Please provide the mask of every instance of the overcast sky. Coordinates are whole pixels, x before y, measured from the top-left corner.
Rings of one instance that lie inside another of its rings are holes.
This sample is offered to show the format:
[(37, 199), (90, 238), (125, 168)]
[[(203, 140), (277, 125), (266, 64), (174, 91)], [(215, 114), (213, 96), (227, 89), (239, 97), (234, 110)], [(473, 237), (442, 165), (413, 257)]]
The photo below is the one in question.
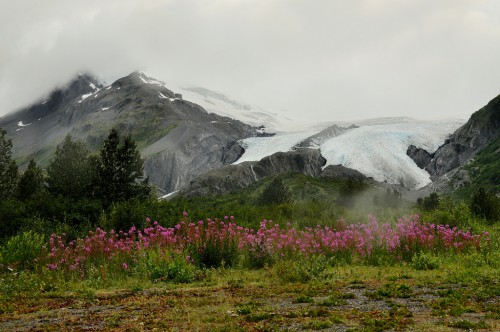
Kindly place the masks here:
[(237, 99), (298, 118), (321, 120), (344, 120), (384, 116), (432, 117), (457, 115), (467, 117), (500, 93), (500, 1), (496, 0), (176, 0), (42, 0), (0, 0), (0, 116), (41, 98), (55, 87), (64, 84), (79, 72), (88, 71), (109, 81), (124, 76), (135, 70), (141, 70), (168, 83), (196, 85), (223, 92)]

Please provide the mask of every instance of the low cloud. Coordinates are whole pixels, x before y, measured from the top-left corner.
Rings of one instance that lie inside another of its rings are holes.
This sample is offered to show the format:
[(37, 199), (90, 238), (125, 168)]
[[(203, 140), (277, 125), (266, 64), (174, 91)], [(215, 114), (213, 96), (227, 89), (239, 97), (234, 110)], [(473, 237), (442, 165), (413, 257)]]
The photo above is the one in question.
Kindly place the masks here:
[(152, 76), (177, 85), (192, 84), (224, 92), (235, 98), (300, 119), (341, 120), (382, 116), (403, 116), (428, 117), (458, 114), (467, 116), (500, 93), (500, 7), (495, 0), (470, 1), (462, 0), (403, 0), (307, 1), (234, 0), (198, 1), (193, 0), (105, 1), (92, 0), (83, 2), (51, 0), (41, 2), (0, 0), (2, 11), (0, 15), (0, 39), (3, 43), (0, 55), (0, 116), (36, 101), (80, 72), (87, 71), (110, 81), (136, 70), (144, 70)]

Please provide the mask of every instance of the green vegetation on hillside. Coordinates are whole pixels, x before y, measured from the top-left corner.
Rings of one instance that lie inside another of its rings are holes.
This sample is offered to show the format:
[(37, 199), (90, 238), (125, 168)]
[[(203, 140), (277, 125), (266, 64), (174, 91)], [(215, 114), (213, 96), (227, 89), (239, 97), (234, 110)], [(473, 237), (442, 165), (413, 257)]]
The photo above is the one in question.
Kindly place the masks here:
[(459, 189), (455, 194), (460, 195), (467, 196), (481, 188), (492, 191), (497, 194), (500, 194), (500, 137), (490, 144), (478, 154), (470, 164), (463, 167), (468, 171), (470, 178), (470, 185), (464, 188)]

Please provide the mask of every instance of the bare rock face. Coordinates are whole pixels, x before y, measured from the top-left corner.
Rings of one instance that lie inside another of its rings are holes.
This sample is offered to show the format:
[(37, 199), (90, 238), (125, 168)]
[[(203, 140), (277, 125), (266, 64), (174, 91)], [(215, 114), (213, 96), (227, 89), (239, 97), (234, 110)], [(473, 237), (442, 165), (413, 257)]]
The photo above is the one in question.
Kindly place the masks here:
[(232, 193), (247, 187), (251, 184), (267, 177), (290, 172), (299, 172), (307, 175), (318, 177), (321, 173), (321, 168), (325, 165), (326, 161), (317, 149), (298, 149), (297, 151), (287, 152), (279, 152), (264, 158), (257, 162), (244, 162), (240, 164), (224, 166), (224, 167), (207, 172), (189, 183), (185, 188), (181, 189), (182, 193), (187, 196), (208, 196), (220, 194)]
[(328, 127), (316, 134), (307, 138), (296, 145), (293, 149), (304, 148), (316, 148), (326, 141), (332, 138), (343, 134), (348, 130), (357, 127), (353, 126), (347, 128), (341, 127), (335, 124)]
[[(478, 153), (489, 144), (500, 136), (500, 96), (497, 96), (484, 107), (472, 115), (468, 122), (454, 132), (435, 153), (430, 154), (425, 150), (412, 145), (408, 147), (407, 155), (414, 160), (419, 167), (426, 170), (431, 175), (431, 179), (440, 183), (450, 182), (445, 175), (451, 171), (456, 169), (466, 164)], [(469, 180), (463, 176), (464, 172), (454, 173), (456, 178), (459, 174), (464, 180), (457, 183), (465, 183)]]
[(434, 180), (452, 170), (469, 162), (473, 157), (490, 143), (500, 136), (500, 96), (497, 96), (481, 109), (473, 114), (468, 122), (454, 132), (451, 136), (434, 154), (432, 159), (425, 168), (431, 175), (431, 179)]
[(353, 169), (348, 168), (341, 165), (328, 165), (323, 171), (319, 177), (324, 177), (331, 178), (339, 180), (343, 179), (362, 180), (366, 180), (369, 178), (364, 175), (358, 171)]
[(417, 148), (416, 146), (412, 145), (410, 145), (407, 150), (407, 155), (415, 162), (418, 167), (424, 169), (429, 163), (432, 159), (432, 155), (425, 150), (421, 148)]

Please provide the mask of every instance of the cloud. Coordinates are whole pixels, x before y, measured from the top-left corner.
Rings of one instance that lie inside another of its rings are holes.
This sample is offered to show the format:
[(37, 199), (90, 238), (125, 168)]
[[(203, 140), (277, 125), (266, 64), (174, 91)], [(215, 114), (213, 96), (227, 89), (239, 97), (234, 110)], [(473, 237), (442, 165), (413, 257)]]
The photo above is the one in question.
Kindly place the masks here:
[(500, 92), (500, 9), (494, 0), (469, 1), (465, 0), (355, 0), (351, 1), (245, 0), (185, 0), (73, 1), (51, 0), (40, 2), (20, 0), (1, 3), (0, 24), (0, 39), (3, 43), (0, 55), (0, 116), (35, 101), (72, 78), (78, 72), (87, 71), (111, 81), (134, 70), (143, 70), (168, 83), (199, 85), (224, 92), (238, 99), (272, 109), (281, 110), (291, 117), (322, 120), (341, 120), (366, 117), (403, 115), (421, 117), (455, 114), (469, 115)]

